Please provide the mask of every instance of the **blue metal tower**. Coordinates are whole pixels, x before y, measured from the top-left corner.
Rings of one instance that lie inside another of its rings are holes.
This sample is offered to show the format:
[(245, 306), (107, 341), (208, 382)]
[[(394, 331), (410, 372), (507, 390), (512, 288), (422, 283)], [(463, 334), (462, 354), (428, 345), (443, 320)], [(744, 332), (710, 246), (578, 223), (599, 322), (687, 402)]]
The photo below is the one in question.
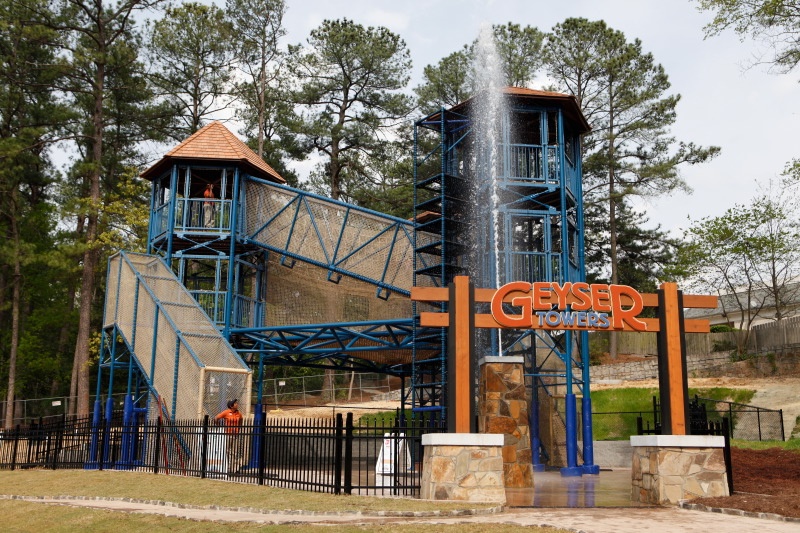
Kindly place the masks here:
[[(415, 211), (417, 226), (415, 285), (447, 286), (455, 275), (469, 274), (476, 286), (490, 288), (512, 281), (585, 281), (580, 139), (590, 129), (574, 97), (564, 94), (509, 87), (502, 90), (504, 105), (493, 127), (497, 145), (490, 148), (497, 156), (487, 165), (475, 117), (481, 94), (456, 106), (427, 116), (415, 124)], [(591, 448), (591, 409), (589, 396), (588, 350), (587, 333), (485, 330), (477, 332), (477, 355), (524, 355), (531, 388), (532, 406), (532, 448), (543, 454), (534, 453), (534, 465), (542, 468), (541, 458), (565, 465), (567, 475), (594, 470)], [(412, 386), (415, 405), (446, 410), (441, 399), (447, 395), (447, 335), (441, 334), (439, 358), (416, 358)], [(583, 394), (584, 470), (577, 466), (578, 431), (576, 393)], [(557, 436), (540, 432), (542, 415), (548, 422), (563, 421), (566, 436), (562, 446)], [(566, 457), (561, 460), (553, 456), (565, 449)], [(446, 302), (435, 310), (446, 311)]]

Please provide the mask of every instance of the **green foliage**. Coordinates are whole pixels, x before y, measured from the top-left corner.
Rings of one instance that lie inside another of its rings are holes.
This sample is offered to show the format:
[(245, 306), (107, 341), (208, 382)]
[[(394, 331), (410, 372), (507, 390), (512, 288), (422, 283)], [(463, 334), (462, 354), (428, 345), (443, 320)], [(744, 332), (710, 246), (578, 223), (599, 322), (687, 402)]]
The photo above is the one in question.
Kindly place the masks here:
[(772, 63), (783, 72), (791, 72), (800, 61), (800, 43), (797, 38), (797, 34), (800, 29), (800, 3), (796, 0), (697, 0), (701, 11), (710, 11), (714, 13), (714, 18), (705, 28), (706, 36), (714, 36), (730, 28), (742, 37), (752, 36), (767, 45), (765, 49), (770, 51), (773, 55), (767, 58), (759, 57), (755, 61)]
[(800, 226), (795, 219), (798, 211), (795, 182), (770, 183), (769, 189), (759, 194), (749, 205), (737, 204), (720, 216), (703, 218), (694, 222), (686, 233), (686, 244), (681, 250), (684, 264), (692, 265), (689, 274), (694, 276), (698, 290), (717, 292), (720, 296), (720, 307), (723, 313), (735, 312), (738, 317), (737, 351), (740, 355), (745, 353), (750, 334), (750, 328), (756, 318), (769, 310), (769, 316), (779, 320), (786, 316), (788, 310), (798, 296), (798, 287), (795, 280), (800, 272)]
[(699, 389), (689, 388), (689, 395), (691, 399), (696, 395), (707, 398), (745, 404), (750, 403), (756, 391), (749, 389), (745, 389), (722, 387), (712, 387)]
[(800, 460), (800, 439), (796, 438), (792, 438), (786, 441), (774, 440), (755, 441), (735, 439), (731, 439), (731, 446), (737, 448), (743, 449), (758, 450), (780, 449), (793, 451), (797, 451)]
[(246, 136), (248, 145), (277, 171), (292, 186), (298, 186), (298, 175), (286, 165), (289, 159), (301, 159), (308, 153), (298, 141), (297, 135), (300, 125), (288, 88), (289, 81), (284, 64), (285, 55), (279, 47), (278, 40), (286, 34), (282, 22), (287, 7), (283, 0), (226, 0), (226, 15), (232, 26), (232, 32), (236, 37), (233, 42), (239, 81), (234, 84), (234, 91), (237, 102), (236, 116), (244, 125), (240, 133)]
[(589, 343), (590, 365), (596, 365), (600, 364), (602, 355), (608, 351), (609, 341), (608, 334), (605, 332), (589, 332)]
[(733, 327), (727, 324), (719, 324), (710, 326), (710, 333), (723, 333), (736, 331)]
[[(359, 425), (364, 426), (370, 426), (389, 427), (395, 424), (399, 410), (391, 410), (365, 414), (359, 418)], [(413, 416), (411, 409), (405, 409), (404, 414), (407, 421), (411, 421)]]
[(427, 65), (423, 71), (423, 83), (413, 89), (417, 97), (417, 106), (423, 114), (434, 112), (443, 107), (451, 107), (468, 99), (472, 94), (472, 87), (470, 79), (471, 63), (472, 59), (470, 49), (465, 44), (463, 48), (441, 59), (437, 65)]
[(374, 153), (391, 137), (392, 129), (409, 113), (411, 106), (410, 98), (401, 92), (408, 81), (411, 64), (408, 48), (400, 37), (383, 27), (365, 27), (346, 19), (332, 21), (328, 19), (310, 33), (306, 46), (289, 46), (289, 69), (300, 85), (293, 99), (306, 108), (301, 127), (306, 144), (325, 158), (312, 175), (310, 182), (313, 189), (337, 199), (350, 200), (354, 189), (363, 182)]
[[(440, 60), (438, 64), (426, 66), (423, 72), (423, 83), (414, 89), (417, 96), (417, 106), (423, 114), (431, 113), (442, 107), (451, 107), (468, 99), (475, 92), (475, 82), (473, 75), (476, 41)], [(523, 27), (518, 24), (510, 22), (505, 25), (493, 25), (492, 28), (504, 78), (502, 84), (521, 87), (530, 87), (542, 64), (542, 49), (544, 34), (535, 27), (527, 26)]]
[(212, 4), (208, 5), (195, 2), (187, 2), (167, 8), (164, 18), (156, 20), (149, 29), (149, 52), (154, 68), (150, 76), (159, 94), (173, 111), (175, 121), (170, 137), (180, 141), (201, 127), (205, 118), (223, 109), (228, 105), (224, 97), (230, 90), (233, 56), (231, 24), (226, 20), (224, 11)]
[[(655, 292), (659, 281), (671, 281), (680, 276), (682, 268), (676, 263), (681, 242), (671, 237), (658, 226), (654, 228), (648, 228), (646, 215), (631, 208), (628, 200), (623, 199), (618, 202), (616, 215), (617, 247), (617, 283), (631, 286), (642, 292)], [(601, 282), (608, 283), (610, 279), (609, 267), (611, 255), (609, 232), (608, 203), (586, 205), (585, 216), (587, 221), (585, 235), (587, 279), (591, 282)], [(654, 313), (653, 308), (646, 308), (645, 313)]]
[(658, 388), (641, 388), (627, 387), (623, 388), (605, 389), (592, 392), (592, 409), (597, 412), (628, 411), (652, 411), (653, 404), (652, 399), (653, 396), (658, 396)]
[[(593, 22), (582, 18), (570, 18), (554, 27), (546, 42), (546, 67), (557, 89), (575, 95), (593, 131), (584, 139), (584, 197), (588, 204), (605, 204), (607, 215), (600, 219), (586, 218), (587, 227), (595, 226), (597, 235), (607, 234), (611, 283), (618, 283), (623, 259), (620, 255), (620, 216), (625, 210), (624, 201), (628, 196), (657, 195), (689, 189), (678, 173), (680, 165), (702, 163), (714, 157), (719, 151), (717, 147), (704, 148), (677, 140), (668, 133), (677, 118), (676, 108), (681, 96), (669, 94), (670, 84), (666, 73), (650, 53), (645, 53), (639, 40), (628, 41), (623, 33), (610, 28), (602, 21)], [(601, 227), (608, 221), (605, 232)]]

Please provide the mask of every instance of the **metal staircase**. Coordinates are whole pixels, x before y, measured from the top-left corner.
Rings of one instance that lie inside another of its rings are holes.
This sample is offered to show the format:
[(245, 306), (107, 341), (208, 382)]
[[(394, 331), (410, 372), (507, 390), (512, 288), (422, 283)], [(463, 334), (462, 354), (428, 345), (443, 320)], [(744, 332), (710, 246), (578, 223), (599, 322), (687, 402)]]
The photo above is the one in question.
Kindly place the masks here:
[[(208, 414), (212, 416), (223, 409), (229, 398), (248, 398), (251, 390), (251, 372), (200, 306), (160, 257), (143, 254), (120, 252), (112, 257), (109, 262), (103, 336), (105, 349), (101, 365), (109, 369), (111, 376), (109, 382), (113, 384), (115, 370), (120, 370), (117, 346), (122, 342), (131, 362), (135, 361), (137, 368), (131, 373), (140, 375), (151, 398), (149, 409), (156, 411), (165, 411), (172, 420), (195, 418)], [(243, 411), (247, 414), (250, 402), (242, 402)]]

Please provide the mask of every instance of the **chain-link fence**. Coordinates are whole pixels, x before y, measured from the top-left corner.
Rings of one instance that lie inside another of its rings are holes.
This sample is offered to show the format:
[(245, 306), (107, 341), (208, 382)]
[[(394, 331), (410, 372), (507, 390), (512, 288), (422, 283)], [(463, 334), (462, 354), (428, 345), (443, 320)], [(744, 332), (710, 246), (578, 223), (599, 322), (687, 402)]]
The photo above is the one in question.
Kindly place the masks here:
[(228, 399), (249, 397), (251, 384), (251, 372), (192, 296), (160, 258), (137, 253), (119, 253), (110, 259), (104, 322), (104, 327), (116, 326), (116, 330), (125, 340), (135, 357), (139, 366), (159, 395), (151, 405), (159, 407), (158, 413), (172, 418), (185, 418), (217, 413), (223, 409)]
[[(331, 400), (326, 402), (346, 409), (348, 403), (357, 403), (380, 400), (394, 401), (400, 399), (400, 380), (384, 374), (372, 373), (337, 372), (332, 376), (321, 374), (269, 378), (264, 380), (262, 403), (270, 409), (277, 408), (314, 407), (320, 405), (320, 399), (325, 393)], [(14, 418), (11, 426), (24, 425), (69, 414), (76, 398), (60, 396), (43, 398), (15, 400)], [(207, 396), (213, 404), (220, 391), (214, 385), (220, 383), (220, 375), (209, 374)], [(126, 393), (113, 394), (115, 408), (122, 408)], [(0, 427), (5, 426), (6, 401), (0, 401)], [(225, 396), (219, 399), (222, 406), (228, 400)], [(248, 405), (256, 401), (254, 396), (250, 402), (241, 402)], [(89, 405), (94, 403), (93, 397)]]

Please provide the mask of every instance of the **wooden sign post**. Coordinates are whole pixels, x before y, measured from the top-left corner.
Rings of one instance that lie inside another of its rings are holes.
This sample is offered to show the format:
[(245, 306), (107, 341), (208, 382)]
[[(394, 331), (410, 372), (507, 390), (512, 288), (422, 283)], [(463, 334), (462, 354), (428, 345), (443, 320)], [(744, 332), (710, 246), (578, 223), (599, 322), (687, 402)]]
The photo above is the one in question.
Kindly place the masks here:
[[(448, 302), (448, 313), (421, 312), (420, 323), (423, 327), (449, 327), (450, 359), (449, 364), (448, 420), (453, 419), (451, 432), (466, 433), (472, 431), (472, 376), (474, 328), (537, 329), (548, 330), (657, 332), (659, 340), (659, 381), (662, 403), (662, 434), (685, 435), (687, 430), (688, 404), (684, 334), (709, 332), (709, 321), (699, 319), (683, 319), (683, 308), (717, 308), (717, 297), (712, 295), (682, 295), (675, 283), (664, 283), (657, 294), (639, 293), (630, 287), (622, 285), (590, 284), (582, 282), (511, 282), (497, 289), (473, 288), (467, 276), (456, 276), (450, 288), (414, 287), (411, 293), (411, 300), (422, 302)], [(643, 318), (639, 316), (644, 307), (658, 307), (658, 318)], [(474, 313), (474, 303), (491, 303), (491, 314)]]

